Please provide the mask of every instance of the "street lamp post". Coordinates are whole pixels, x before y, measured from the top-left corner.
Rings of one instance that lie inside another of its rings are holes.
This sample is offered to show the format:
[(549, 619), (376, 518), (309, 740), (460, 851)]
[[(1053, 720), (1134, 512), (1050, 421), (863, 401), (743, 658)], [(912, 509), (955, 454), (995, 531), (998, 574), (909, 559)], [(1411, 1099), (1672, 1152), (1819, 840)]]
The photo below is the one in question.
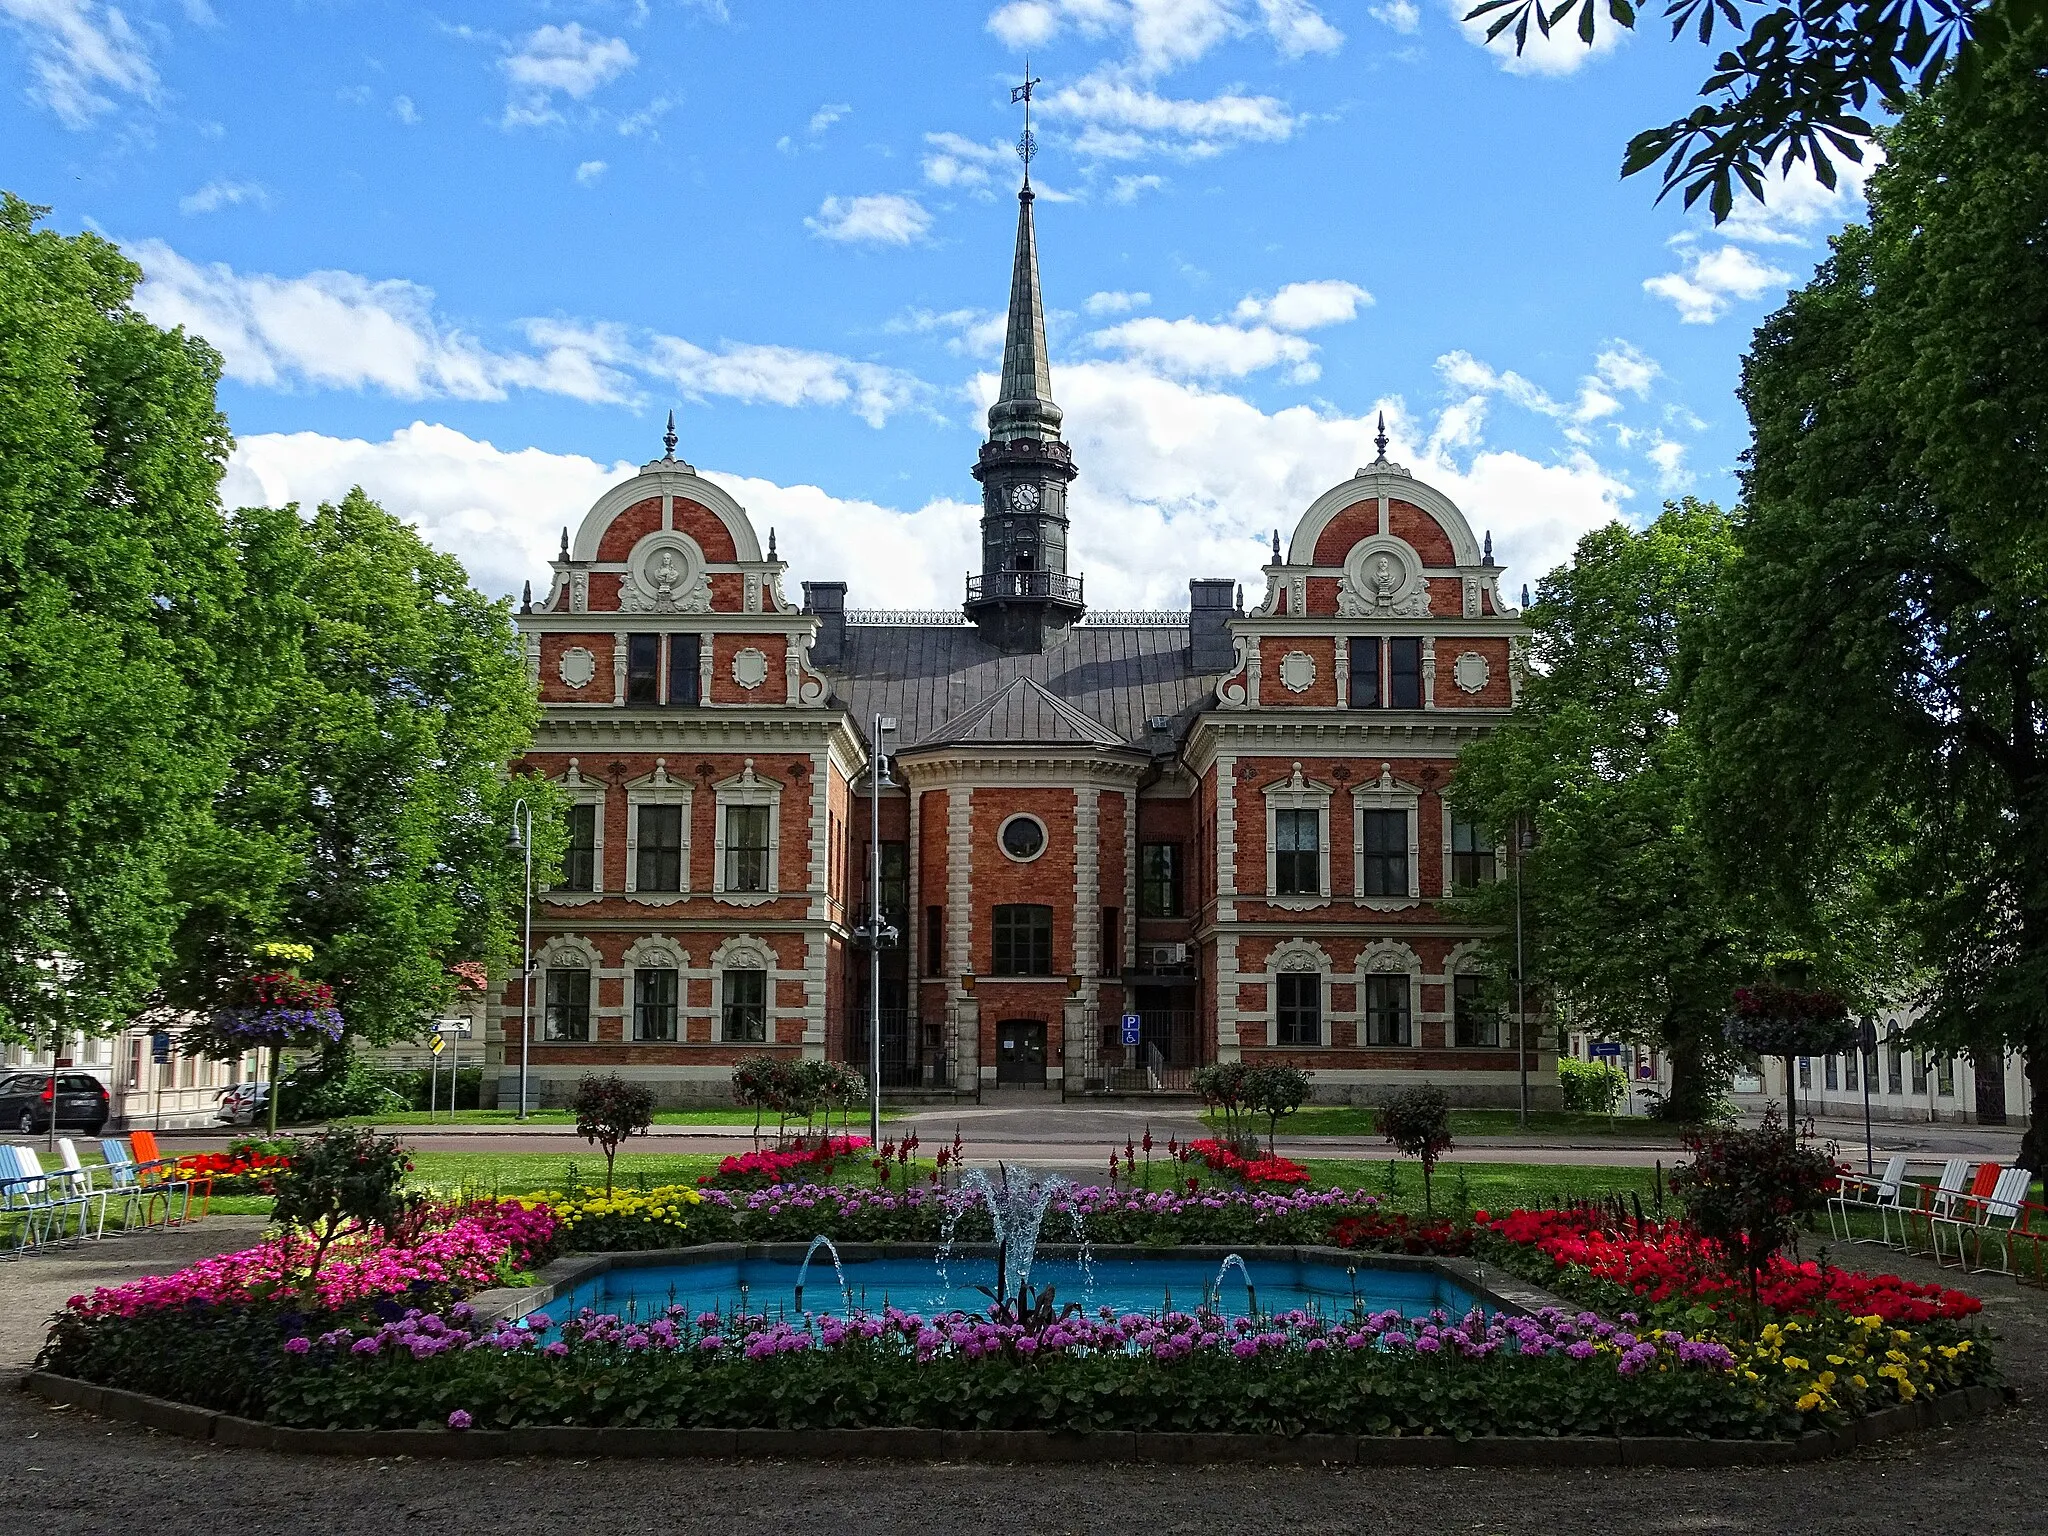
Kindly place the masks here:
[(879, 1148), (881, 1133), (881, 960), (883, 947), (895, 944), (901, 935), (883, 919), (881, 889), (881, 862), (880, 793), (894, 784), (887, 767), (883, 736), (898, 729), (896, 718), (877, 714), (872, 717), (870, 798), (871, 802), (870, 886), (867, 918), (856, 934), (868, 944), (870, 958), (869, 1038), (870, 1146)]
[(1518, 1059), (1519, 1101), (1518, 1125), (1527, 1129), (1529, 1113), (1529, 1080), (1526, 1047), (1526, 1029), (1522, 889), (1522, 865), (1532, 839), (1521, 816), (1518, 812), (1514, 825), (1515, 879), (1515, 959), (1516, 1037)]
[(511, 848), (522, 852), (524, 860), (521, 1013), (521, 1035), (519, 1065), (519, 1093), (517, 1119), (524, 1121), (528, 1115), (528, 1059), (530, 1052), (530, 1027), (532, 976), (532, 810), (523, 797), (516, 801), (512, 813)]

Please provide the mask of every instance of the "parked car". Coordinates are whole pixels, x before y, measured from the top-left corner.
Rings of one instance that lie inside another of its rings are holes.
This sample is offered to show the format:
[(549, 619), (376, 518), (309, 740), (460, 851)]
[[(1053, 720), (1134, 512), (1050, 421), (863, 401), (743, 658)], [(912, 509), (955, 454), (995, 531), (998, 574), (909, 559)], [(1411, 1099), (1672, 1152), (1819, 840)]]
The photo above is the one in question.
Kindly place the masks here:
[[(26, 1136), (49, 1130), (52, 1083), (49, 1073), (15, 1073), (0, 1081), (0, 1125)], [(110, 1116), (110, 1096), (105, 1086), (89, 1074), (61, 1071), (55, 1077), (56, 1121), (59, 1128), (76, 1128), (97, 1136)]]
[(265, 1082), (245, 1082), (230, 1086), (221, 1092), (218, 1103), (216, 1117), (221, 1123), (232, 1125), (253, 1125), (266, 1116), (270, 1085)]

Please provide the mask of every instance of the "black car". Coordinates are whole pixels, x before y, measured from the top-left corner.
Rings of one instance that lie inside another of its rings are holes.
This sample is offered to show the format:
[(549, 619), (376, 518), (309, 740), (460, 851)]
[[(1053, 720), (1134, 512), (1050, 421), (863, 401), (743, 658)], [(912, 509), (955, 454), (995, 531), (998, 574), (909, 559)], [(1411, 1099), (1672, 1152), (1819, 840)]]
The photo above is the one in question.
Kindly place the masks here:
[[(0, 1080), (0, 1129), (30, 1135), (50, 1129), (51, 1078), (46, 1073), (17, 1073)], [(110, 1099), (107, 1089), (89, 1074), (59, 1070), (55, 1080), (58, 1128), (80, 1128), (88, 1135), (98, 1135), (110, 1115)]]

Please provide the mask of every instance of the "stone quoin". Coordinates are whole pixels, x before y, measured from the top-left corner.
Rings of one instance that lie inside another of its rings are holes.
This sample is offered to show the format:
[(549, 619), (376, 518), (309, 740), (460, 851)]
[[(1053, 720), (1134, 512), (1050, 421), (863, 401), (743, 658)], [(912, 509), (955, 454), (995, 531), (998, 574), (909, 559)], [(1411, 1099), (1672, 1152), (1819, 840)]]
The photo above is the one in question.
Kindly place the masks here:
[[(982, 489), (982, 562), (954, 615), (852, 610), (845, 582), (805, 582), (801, 605), (783, 591), (785, 564), (730, 495), (676, 456), (672, 417), (664, 455), (603, 495), (562, 542), (546, 589), (517, 618), (544, 718), (523, 767), (560, 781), (574, 804), (561, 884), (536, 896), (530, 1000), (514, 975), (494, 1000), (502, 1104), (516, 1098), (523, 1005), (530, 1003), (530, 1095), (559, 1105), (592, 1068), (643, 1079), (664, 1103), (727, 1098), (734, 1062), (762, 1050), (867, 1063), (870, 969), (856, 936), (868, 909), (870, 722), (894, 716), (881, 809), (883, 908), (902, 941), (885, 952), (880, 996), (885, 1086), (940, 1095), (1007, 1083), (1104, 1094), (1181, 1087), (1201, 1062), (1286, 1060), (1313, 1070), (1316, 1097), (1362, 1099), (1426, 1078), (1469, 1105), (1516, 1102), (1516, 1023), (1480, 1003), (1481, 932), (1442, 906), (1456, 886), (1506, 874), (1490, 832), (1461, 820), (1445, 795), (1460, 747), (1492, 730), (1517, 703), (1521, 616), (1501, 601), (1500, 568), (1450, 499), (1380, 453), (1302, 512), (1284, 549), (1277, 529), (1263, 595), (1249, 610), (1230, 579), (1191, 579), (1187, 613), (1089, 615), (1081, 576), (1068, 570), (1068, 486), (1079, 475), (1052, 392), (1029, 180), (1019, 210), (1001, 384), (972, 473)], [(1538, 1104), (1555, 1101), (1551, 1053), (1532, 1023), (1525, 1048)], [(1123, 1015), (1140, 1017), (1139, 1044), (1122, 1041)]]

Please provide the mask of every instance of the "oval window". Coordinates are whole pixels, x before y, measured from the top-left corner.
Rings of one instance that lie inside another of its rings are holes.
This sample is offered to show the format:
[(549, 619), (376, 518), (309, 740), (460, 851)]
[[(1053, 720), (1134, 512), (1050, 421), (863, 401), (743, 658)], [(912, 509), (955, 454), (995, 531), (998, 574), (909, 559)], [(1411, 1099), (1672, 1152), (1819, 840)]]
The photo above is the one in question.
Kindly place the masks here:
[(1034, 817), (1027, 815), (1017, 815), (1005, 822), (1000, 830), (1000, 841), (1004, 852), (1015, 861), (1028, 861), (1034, 859), (1043, 851), (1046, 843), (1046, 834), (1043, 824)]

